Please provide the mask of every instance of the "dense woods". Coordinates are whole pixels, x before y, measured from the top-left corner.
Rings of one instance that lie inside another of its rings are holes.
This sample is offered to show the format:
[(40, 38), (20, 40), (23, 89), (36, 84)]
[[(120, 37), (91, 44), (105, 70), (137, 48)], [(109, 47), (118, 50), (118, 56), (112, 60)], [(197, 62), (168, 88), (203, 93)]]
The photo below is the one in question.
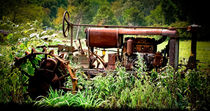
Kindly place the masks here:
[[(37, 20), (43, 23), (42, 25), (46, 27), (51, 27), (55, 29), (61, 29), (61, 25), (63, 13), (66, 9), (70, 12), (71, 22), (75, 23), (84, 24), (92, 24), (121, 25), (147, 26), (163, 26), (184, 27), (188, 25), (194, 24), (198, 24), (202, 26), (202, 32), (200, 36), (199, 35), (199, 40), (204, 40), (208, 39), (209, 32), (208, 25), (209, 21), (205, 15), (205, 8), (208, 3), (204, 2), (185, 0), (1, 0), (0, 14), (0, 18), (4, 20), (8, 19), (15, 23), (25, 23), (30, 21)], [(183, 37), (187, 37), (185, 34)]]

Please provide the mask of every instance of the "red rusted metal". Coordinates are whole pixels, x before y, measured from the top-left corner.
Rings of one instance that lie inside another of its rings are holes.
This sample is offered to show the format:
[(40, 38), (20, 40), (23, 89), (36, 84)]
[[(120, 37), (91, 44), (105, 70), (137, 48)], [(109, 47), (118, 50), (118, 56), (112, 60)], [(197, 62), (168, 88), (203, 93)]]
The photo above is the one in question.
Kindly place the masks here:
[[(152, 54), (153, 56), (148, 57), (148, 66), (158, 67), (162, 65), (166, 62), (161, 63), (161, 59), (162, 55), (161, 54), (164, 53), (164, 60), (168, 55), (169, 59), (169, 64), (175, 68), (177, 69), (178, 65), (179, 51), (179, 41), (177, 29), (182, 29), (187, 30), (192, 32), (192, 48), (191, 50), (193, 58), (194, 63), (195, 65), (196, 57), (196, 38), (197, 34), (196, 31), (199, 26), (197, 25), (192, 25), (188, 27), (163, 27), (141, 26), (130, 26), (108, 25), (102, 25), (80, 24), (75, 24), (71, 23), (67, 16), (64, 16), (64, 22), (69, 25), (68, 26), (67, 28), (71, 28), (71, 44), (73, 40), (73, 27), (76, 26), (81, 26), (90, 27), (86, 29), (87, 47), (92, 50), (89, 51), (92, 53), (94, 53), (94, 47), (99, 48), (117, 48), (117, 53), (116, 57), (117, 57), (116, 61), (120, 60), (118, 61), (124, 62), (123, 56), (127, 56), (129, 57), (128, 62), (126, 66), (130, 67), (133, 66), (132, 63), (136, 53)], [(139, 38), (123, 38), (123, 35), (159, 35), (163, 37), (157, 41), (152, 39), (146, 38), (146, 39), (141, 37)], [(158, 52), (156, 55), (157, 49), (157, 45), (161, 43), (167, 39), (168, 36), (170, 39), (169, 43), (164, 50), (162, 50), (160, 55)], [(104, 68), (108, 69), (110, 63), (113, 62), (111, 55), (107, 64), (102, 61)], [(119, 54), (119, 49), (120, 49), (123, 44), (122, 54)], [(63, 33), (65, 37), (65, 32), (70, 29), (64, 29)], [(89, 59), (91, 57), (89, 52), (88, 50), (88, 55)], [(94, 59), (90, 59), (90, 63)], [(148, 56), (150, 55), (146, 55), (144, 56)], [(123, 42), (124, 39), (124, 44)], [(153, 62), (154, 64), (151, 63)]]
[(176, 37), (177, 35), (177, 31), (175, 30), (161, 29), (115, 29), (120, 31), (117, 31), (120, 33), (118, 34), (131, 35), (159, 35), (172, 37)]
[(142, 53), (154, 53), (154, 46), (152, 45), (136, 45), (136, 51)]
[(40, 68), (51, 70), (54, 70), (55, 69), (57, 65), (57, 61), (56, 60), (52, 58), (48, 58), (47, 60), (41, 62), (41, 64)]
[[(88, 28), (87, 32), (88, 31), (91, 31), (91, 33), (98, 33), (96, 34), (100, 35), (100, 33), (106, 33), (108, 37), (109, 36), (116, 36), (120, 34), (127, 35), (159, 35), (172, 37), (176, 37), (178, 33), (177, 32), (175, 29), (126, 29), (110, 28)], [(111, 35), (112, 34), (114, 35)]]
[(88, 28), (87, 30), (86, 28), (87, 38), (87, 45), (90, 47), (110, 48), (118, 48), (116, 47), (120, 46), (119, 35), (158, 35), (172, 37), (177, 37), (177, 33), (178, 34), (176, 30), (162, 29), (127, 29), (109, 28)]
[(133, 52), (146, 53), (155, 53), (157, 48), (155, 39), (146, 38), (129, 38), (125, 38), (125, 41), (127, 41), (127, 46), (125, 47), (124, 45), (124, 49), (125, 51), (123, 52), (127, 52), (128, 55), (128, 52), (127, 51), (131, 49), (129, 47), (128, 49), (128, 45), (129, 39), (131, 39), (133, 41), (132, 50)]
[(161, 53), (159, 52), (157, 52), (154, 57), (153, 63), (152, 63), (155, 68), (156, 66), (156, 68), (161, 66), (163, 62), (163, 57)]
[(130, 39), (128, 40), (127, 41), (127, 53), (129, 56), (133, 54), (133, 41), (134, 40)]
[(158, 47), (154, 44), (156, 44), (154, 39), (146, 38), (136, 38), (135, 41), (136, 46), (136, 50), (135, 51), (142, 53), (155, 53), (156, 51), (156, 47)]
[[(63, 85), (65, 81), (64, 78), (68, 76), (70, 76), (72, 80), (72, 85), (73, 85), (72, 89), (68, 89), (73, 91), (72, 92), (72, 93), (76, 93), (77, 91), (77, 80), (78, 80), (74, 72), (69, 64), (69, 61), (67, 61), (63, 59), (63, 55), (58, 56), (54, 54), (54, 50), (51, 50), (48, 54), (47, 52), (45, 47), (43, 48), (43, 52), (36, 52), (36, 51), (33, 47), (31, 53), (25, 52), (26, 56), (25, 56), (21, 58), (15, 58), (15, 67), (20, 67), (21, 64), (25, 62), (29, 59), (31, 61), (32, 65), (35, 69), (36, 70), (33, 77), (25, 72), (24, 74), (29, 77), (29, 82), (28, 89), (29, 95), (33, 98), (35, 98), (40, 95), (46, 96), (48, 91), (49, 91), (50, 85), (53, 89), (57, 89), (61, 88), (62, 89), (64, 85)], [(41, 55), (39, 54), (44, 54), (45, 56), (45, 58), (40, 61), (40, 66), (38, 69), (36, 66), (32, 61), (35, 59), (36, 55)], [(49, 55), (53, 57), (54, 58), (47, 58), (47, 55)], [(70, 73), (68, 74), (67, 75), (67, 70)]]
[(87, 44), (89, 47), (93, 47), (108, 48), (117, 48), (118, 44), (118, 30), (114, 29), (108, 29), (104, 28), (106, 29), (98, 28), (89, 28), (86, 30), (87, 38)]
[(113, 54), (108, 54), (108, 63), (106, 69), (108, 70), (112, 69), (110, 70), (114, 70), (115, 69), (116, 57), (117, 54), (115, 53)]

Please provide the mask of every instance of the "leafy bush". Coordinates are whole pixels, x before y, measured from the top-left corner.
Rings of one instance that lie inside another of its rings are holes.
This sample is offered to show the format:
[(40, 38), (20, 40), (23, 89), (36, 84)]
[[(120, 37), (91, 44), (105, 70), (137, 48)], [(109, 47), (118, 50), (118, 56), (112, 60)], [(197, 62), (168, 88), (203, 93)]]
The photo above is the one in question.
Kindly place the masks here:
[[(21, 24), (15, 24), (12, 22), (8, 20), (3, 20), (5, 21), (0, 21), (0, 29), (8, 30), (10, 34), (6, 36), (0, 44), (0, 75), (0, 103), (4, 103), (11, 102), (20, 103), (25, 102), (29, 99), (24, 98), (26, 93), (27, 86), (23, 86), (28, 83), (28, 77), (22, 73), (19, 69), (14, 67), (14, 61), (15, 57), (23, 57), (25, 53), (25, 51), (31, 52), (31, 49), (36, 47), (39, 45), (47, 45), (51, 44), (44, 41), (43, 41), (42, 37), (46, 35), (52, 35), (52, 31), (45, 31), (45, 33), (42, 32), (44, 32), (42, 28), (40, 23), (37, 21), (31, 22), (33, 23)], [(33, 75), (34, 73), (34, 68), (30, 62), (26, 60), (26, 63), (21, 65), (21, 69), (29, 74)], [(38, 59), (39, 61), (42, 57), (37, 55), (36, 60), (32, 61), (37, 64), (38, 64)], [(43, 49), (37, 49), (37, 51), (41, 51)], [(58, 42), (53, 42), (56, 43)]]

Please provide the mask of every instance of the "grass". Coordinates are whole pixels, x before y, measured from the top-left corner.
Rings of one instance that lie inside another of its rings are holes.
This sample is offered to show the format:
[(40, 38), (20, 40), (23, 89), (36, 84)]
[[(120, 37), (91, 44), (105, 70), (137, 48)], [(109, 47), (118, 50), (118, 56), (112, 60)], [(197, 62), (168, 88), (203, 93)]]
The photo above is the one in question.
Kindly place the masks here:
[(80, 91), (79, 91), (75, 94), (70, 93), (72, 92), (64, 93), (63, 90), (55, 90), (50, 89), (48, 97), (39, 97), (43, 99), (40, 100), (35, 102), (35, 105), (37, 105), (41, 107), (57, 107), (68, 106), (75, 107), (92, 108), (98, 108), (103, 102), (103, 100), (99, 98), (96, 98), (96, 94), (90, 93), (90, 91), (86, 90), (82, 92)]
[[(199, 67), (200, 65), (203, 69), (207, 69), (207, 71), (210, 67), (210, 42), (198, 41), (197, 44), (197, 51), (196, 49), (197, 53), (197, 60), (199, 60), (198, 65)], [(187, 41), (180, 41), (179, 52), (179, 61), (185, 59), (184, 63), (187, 63), (188, 58), (190, 57), (191, 51), (191, 41), (189, 40)], [(167, 42), (165, 42), (159, 45), (158, 46), (158, 51), (162, 51), (160, 50), (162, 49), (166, 46)]]
[[(192, 109), (203, 108), (206, 104), (206, 100), (201, 98), (209, 98), (209, 77), (205, 76), (205, 72), (187, 72), (185, 79), (180, 78), (180, 73), (176, 73), (174, 76), (174, 71), (169, 66), (165, 71), (159, 74), (153, 70), (150, 74), (143, 72), (144, 64), (140, 61), (138, 61), (140, 67), (137, 70), (138, 79), (131, 74), (125, 71), (125, 68), (119, 67), (116, 69), (117, 73), (109, 72), (107, 76), (98, 76), (91, 80), (86, 80), (80, 75), (84, 72), (77, 71), (77, 75), (79, 79), (78, 83), (83, 89), (76, 94), (72, 94), (71, 92), (63, 92), (62, 90), (54, 91), (51, 89), (47, 97), (43, 97), (39, 100), (35, 101), (35, 105), (43, 107), (47, 107), (49, 106), (54, 107), (71, 106), (75, 107), (92, 108), (127, 108), (141, 108), (164, 109)], [(209, 69), (210, 61), (210, 42), (198, 42), (197, 49), (197, 59), (203, 63), (199, 63), (200, 66)], [(180, 60), (184, 58), (188, 58), (190, 55), (190, 41), (180, 41)], [(9, 57), (10, 55), (5, 56), (0, 56), (1, 60), (9, 59), (8, 65), (12, 61), (14, 57)], [(158, 51), (166, 45), (166, 41), (164, 43), (158, 46)], [(14, 86), (14, 95), (18, 95), (19, 90), (21, 91), (20, 87), (18, 91)], [(1, 92), (1, 98), (6, 99), (2, 98), (10, 91), (5, 91), (5, 94)], [(1, 79), (1, 86), (6, 87), (2, 83), (9, 84), (2, 81), (7, 79)], [(2, 48), (0, 54), (6, 54)], [(70, 77), (66, 84), (71, 83)], [(18, 72), (14, 77), (20, 75)], [(16, 79), (10, 78), (14, 81)], [(194, 97), (197, 99), (190, 99)], [(9, 73), (9, 68), (8, 71), (4, 71)], [(2, 64), (5, 64), (2, 60)], [(2, 66), (1, 68), (5, 70)], [(15, 83), (10, 83), (13, 85)], [(9, 47), (3, 46), (7, 48)]]
[[(36, 101), (35, 105), (42, 106), (49, 106), (56, 107), (69, 106), (87, 108), (132, 108), (165, 109), (185, 109), (192, 110), (199, 109), (206, 110), (207, 101), (210, 96), (209, 93), (210, 89), (209, 85), (209, 78), (206, 72), (202, 71), (197, 71), (190, 70), (185, 74), (185, 78), (182, 78), (180, 72), (176, 72), (169, 66), (166, 67), (166, 70), (160, 73), (153, 71), (150, 73), (144, 72), (144, 63), (140, 60), (138, 61), (139, 67), (137, 70), (137, 74), (138, 78), (134, 77), (131, 73), (126, 72), (125, 68), (120, 66), (116, 68), (116, 73), (110, 72), (104, 77), (100, 75), (90, 80), (85, 80), (82, 75), (83, 71), (78, 71), (77, 74), (79, 79), (78, 84), (84, 89), (79, 90), (77, 94), (72, 94), (69, 92), (65, 93), (61, 90), (57, 91), (50, 90), (48, 97), (44, 97), (40, 100)], [(201, 62), (202, 67), (208, 67), (210, 58), (209, 57), (210, 52), (209, 50), (210, 46), (209, 42), (198, 42), (197, 49), (197, 57)], [(186, 58), (187, 59), (190, 55), (190, 41), (180, 41), (180, 59)], [(159, 50), (166, 45), (166, 41), (164, 43), (158, 46), (158, 50)]]

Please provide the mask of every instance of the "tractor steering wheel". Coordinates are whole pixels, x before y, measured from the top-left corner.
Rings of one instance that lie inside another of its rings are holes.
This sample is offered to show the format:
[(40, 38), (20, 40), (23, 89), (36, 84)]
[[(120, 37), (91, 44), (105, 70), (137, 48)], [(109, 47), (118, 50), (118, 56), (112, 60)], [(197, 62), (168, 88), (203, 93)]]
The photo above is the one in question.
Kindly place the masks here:
[(68, 11), (65, 11), (63, 17), (63, 25), (62, 30), (63, 28), (63, 33), (64, 37), (68, 37), (69, 33), (69, 29), (71, 24), (70, 22), (70, 18), (69, 13)]

